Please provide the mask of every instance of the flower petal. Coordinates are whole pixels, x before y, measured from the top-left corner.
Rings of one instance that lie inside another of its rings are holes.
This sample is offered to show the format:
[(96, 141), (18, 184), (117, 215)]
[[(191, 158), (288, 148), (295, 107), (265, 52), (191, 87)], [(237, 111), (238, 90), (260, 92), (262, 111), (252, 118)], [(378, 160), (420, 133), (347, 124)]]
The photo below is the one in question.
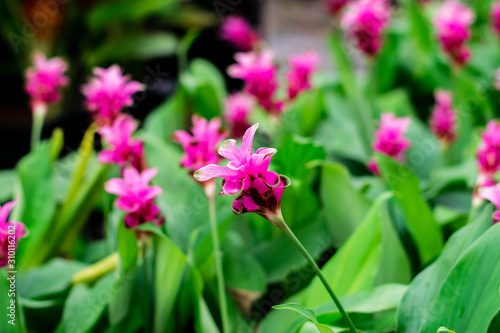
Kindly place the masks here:
[(240, 171), (230, 169), (230, 168), (212, 164), (203, 167), (194, 173), (194, 178), (199, 181), (205, 181), (211, 179), (215, 177), (224, 177), (222, 178), (230, 177), (234, 177), (238, 175)]

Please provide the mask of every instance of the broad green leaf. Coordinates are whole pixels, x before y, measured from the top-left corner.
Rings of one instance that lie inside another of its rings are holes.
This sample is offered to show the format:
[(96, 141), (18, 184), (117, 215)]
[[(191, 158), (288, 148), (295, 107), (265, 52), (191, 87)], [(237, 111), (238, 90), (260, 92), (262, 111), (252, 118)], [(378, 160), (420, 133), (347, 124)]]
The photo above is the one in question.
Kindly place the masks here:
[(328, 46), (333, 57), (335, 61), (335, 67), (339, 74), (346, 94), (354, 99), (357, 93), (356, 81), (353, 70), (353, 67), (351, 63), (351, 58), (348, 54), (346, 49), (344, 48), (344, 44), (341, 40), (340, 35), (336, 33), (333, 33), (328, 36)]
[(14, 195), (14, 188), (16, 180), (16, 175), (15, 170), (0, 170), (0, 202), (6, 202), (12, 199)]
[(290, 107), (288, 111), (282, 116), (282, 126), (278, 134), (291, 134), (307, 136), (311, 136), (320, 122), (324, 112), (324, 99), (322, 91), (318, 89), (311, 89), (313, 90), (306, 91), (300, 94)]
[(324, 217), (330, 230), (333, 244), (337, 246), (341, 244), (350, 236), (363, 220), (369, 209), (370, 203), (352, 184), (348, 170), (342, 165), (335, 163), (323, 164), (321, 171), (320, 194), (323, 207)]
[(8, 279), (11, 275), (2, 270), (0, 272), (0, 292), (2, 296), (0, 298), (0, 314), (3, 318), (0, 322), (0, 331), (7, 333), (23, 333), (27, 332), (24, 321), (23, 314), (23, 306), (20, 304), (21, 300), (19, 296), (19, 292), (11, 292), (11, 282), (14, 282), (17, 277), (14, 272), (14, 279)]
[(144, 123), (144, 130), (162, 140), (166, 141), (170, 140), (172, 133), (176, 130), (184, 128), (185, 116), (184, 112), (186, 105), (185, 95), (181, 89), (178, 89), (174, 95), (161, 104), (149, 114)]
[(121, 262), (122, 267), (127, 270), (136, 266), (137, 261), (138, 251), (138, 241), (135, 234), (133, 230), (126, 228), (124, 221), (119, 221), (121, 222), (118, 227), (118, 248), (120, 256)]
[(277, 310), (290, 310), (298, 313), (302, 316), (313, 322), (316, 327), (320, 333), (334, 333), (332, 329), (331, 329), (325, 325), (319, 323), (313, 310), (306, 308), (300, 304), (296, 303), (290, 303), (286, 304), (283, 304), (274, 306), (273, 308)]
[(443, 243), (441, 231), (438, 225), (435, 221), (428, 205), (424, 200), (420, 193), (418, 180), (407, 167), (385, 156), (379, 155), (377, 158), (383, 177), (388, 185), (393, 191), (399, 202), (403, 210), (409, 230), (416, 244), (421, 263), (425, 265), (438, 256), (442, 249)]
[(437, 333), (443, 332), (450, 333), (455, 333), (457, 332), (447, 329), (449, 328), (444, 327), (440, 327), (437, 331)]
[[(486, 231), (490, 228), (492, 220), (491, 213), (491, 209), (483, 209), (479, 215), (465, 227), (453, 234), (446, 244), (442, 253), (435, 262), (419, 274), (412, 282), (409, 289), (403, 298), (398, 311), (398, 333), (406, 332), (411, 333), (419, 332), (420, 327), (429, 312), (429, 307), (433, 300), (439, 297), (439, 291), (450, 271), (454, 267), (468, 247), (472, 244)], [(436, 326), (445, 325), (445, 321)]]

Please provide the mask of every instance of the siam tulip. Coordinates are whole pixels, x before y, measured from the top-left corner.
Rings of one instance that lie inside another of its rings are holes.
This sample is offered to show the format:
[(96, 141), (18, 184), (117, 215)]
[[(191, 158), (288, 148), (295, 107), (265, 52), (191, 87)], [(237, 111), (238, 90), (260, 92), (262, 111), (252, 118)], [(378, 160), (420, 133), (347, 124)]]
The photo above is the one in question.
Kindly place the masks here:
[(500, 36), (500, 2), (497, 2), (493, 3), (490, 14), (492, 22), (492, 26), (495, 33)]
[(391, 12), (390, 5), (388, 0), (359, 0), (354, 1), (347, 5), (347, 10), (342, 16), (341, 23), (342, 27), (347, 30), (348, 35), (355, 40), (359, 49), (369, 56), (374, 56), (378, 54), (382, 45), (382, 32), (387, 27)]
[(111, 147), (100, 152), (99, 157), (99, 163), (116, 164), (122, 167), (131, 166), (139, 171), (144, 169), (143, 154), (143, 143), (139, 140), (132, 137), (133, 132), (137, 129), (137, 123), (131, 116), (122, 114), (116, 118), (112, 125), (101, 127), (99, 131), (104, 141)]
[(324, 285), (348, 325), (350, 332), (355, 333), (356, 329), (320, 270), (314, 260), (296, 237), (286, 223), (281, 212), (281, 201), (284, 190), (291, 183), (287, 177), (268, 170), (272, 157), (278, 151), (273, 148), (260, 148), (254, 154), (252, 147), (255, 134), (259, 124), (255, 124), (246, 131), (243, 137), (241, 146), (237, 148), (236, 141), (231, 139), (224, 141), (219, 150), (219, 154), (229, 161), (226, 167), (214, 164), (203, 167), (194, 174), (194, 178), (200, 181), (207, 181), (218, 176), (223, 179), (221, 194), (235, 197), (231, 208), (235, 214), (253, 212), (263, 217), (279, 228), (291, 239), (307, 260)]
[(240, 51), (245, 52), (251, 51), (252, 49), (256, 49), (260, 41), (259, 35), (250, 25), (245, 19), (239, 16), (230, 16), (225, 18), (220, 28), (220, 38), (229, 42), (233, 46)]
[(13, 201), (5, 204), (0, 208), (0, 267), (6, 266), (9, 262), (9, 257), (14, 257), (10, 255), (9, 256), (9, 252), (14, 252), (17, 247), (18, 240), (27, 236), (28, 232), (27, 228), (24, 224), (20, 222), (16, 222), (8, 221), (8, 216), (11, 210), (18, 201)]
[(455, 1), (445, 1), (441, 6), (434, 20), (434, 24), (436, 27), (439, 41), (444, 52), (448, 54), (453, 61), (458, 65), (462, 65), (466, 64), (470, 56), (470, 52), (465, 46), (465, 44), (471, 35), (470, 26), (475, 20), (474, 12), (465, 5)]
[(279, 114), (282, 110), (282, 103), (274, 101), (274, 95), (278, 87), (278, 83), (276, 77), (276, 67), (273, 63), (273, 52), (265, 50), (260, 53), (253, 52), (243, 53), (239, 53), (234, 56), (238, 63), (229, 67), (228, 72), (231, 77), (242, 79), (245, 83), (245, 92), (254, 97), (263, 108), (270, 113)]
[(348, 1), (349, 0), (327, 0), (326, 4), (326, 8), (328, 12), (329, 13), (333, 16), (338, 16), (344, 7), (347, 5)]
[(496, 121), (491, 121), (487, 124), (486, 131), (482, 135), (482, 140), (477, 151), (479, 169), (478, 182), (477, 180), (478, 186), (490, 186), (495, 183), (493, 179), (494, 174), (500, 170), (500, 123)]
[(287, 76), (289, 85), (288, 90), (288, 96), (290, 100), (294, 99), (299, 93), (312, 87), (310, 80), (312, 74), (315, 70), (320, 61), (319, 57), (316, 52), (308, 51), (310, 52), (305, 52), (300, 55), (292, 55), (289, 59), (289, 61), (291, 68)]
[(112, 124), (114, 120), (118, 117), (123, 108), (133, 105), (132, 95), (144, 89), (143, 85), (136, 81), (131, 81), (128, 75), (122, 75), (121, 67), (114, 65), (107, 69), (101, 68), (95, 68), (93, 72), (95, 76), (87, 84), (82, 87), (82, 92), (85, 96), (86, 100), (86, 107), (91, 113), (99, 126), (104, 126)]
[(226, 108), (225, 117), (226, 121), (230, 126), (232, 130), (233, 137), (237, 138), (241, 138), (246, 130), (251, 126), (248, 121), (248, 119), (254, 105), (253, 99), (248, 96), (247, 94), (238, 93), (228, 97), (225, 102)]
[(496, 206), (498, 210), (493, 213), (494, 223), (493, 221), (494, 224), (499, 222), (500, 220), (500, 184), (496, 184), (495, 186), (486, 187), (481, 189), (479, 192), (479, 196), (487, 200), (488, 200)]
[(162, 188), (148, 185), (151, 180), (157, 173), (157, 169), (148, 169), (140, 172), (133, 168), (128, 168), (123, 170), (123, 178), (114, 178), (108, 181), (105, 185), (105, 190), (109, 193), (119, 196), (114, 204), (123, 211), (127, 213), (125, 217), (125, 224), (127, 228), (133, 228), (147, 222), (152, 222), (160, 226), (164, 221), (159, 209), (153, 202), (156, 197), (162, 193)]
[(452, 96), (450, 92), (437, 90), (435, 94), (436, 104), (433, 110), (430, 120), (430, 125), (432, 133), (446, 145), (455, 141), (456, 139), (456, 119), (457, 113), (452, 107)]

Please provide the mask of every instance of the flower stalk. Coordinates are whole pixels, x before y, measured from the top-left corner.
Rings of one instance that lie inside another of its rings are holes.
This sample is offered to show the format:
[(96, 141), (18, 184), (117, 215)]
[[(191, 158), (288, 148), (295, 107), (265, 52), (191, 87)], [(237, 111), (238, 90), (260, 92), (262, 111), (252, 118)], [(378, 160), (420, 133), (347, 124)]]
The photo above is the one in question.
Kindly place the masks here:
[(348, 325), (350, 333), (357, 333), (356, 329), (352, 321), (349, 316), (346, 312), (338, 299), (324, 276), (314, 260), (289, 227), (282, 216), (281, 211), (277, 214), (268, 216), (268, 218), (274, 225), (278, 227), (288, 236), (303, 255), (311, 266), (316, 274), (319, 278), (337, 307), (342, 316), (346, 321)]
[(35, 103), (33, 110), (33, 121), (32, 125), (31, 146), (31, 150), (34, 150), (40, 141), (44, 122), (47, 111), (47, 105), (44, 103)]

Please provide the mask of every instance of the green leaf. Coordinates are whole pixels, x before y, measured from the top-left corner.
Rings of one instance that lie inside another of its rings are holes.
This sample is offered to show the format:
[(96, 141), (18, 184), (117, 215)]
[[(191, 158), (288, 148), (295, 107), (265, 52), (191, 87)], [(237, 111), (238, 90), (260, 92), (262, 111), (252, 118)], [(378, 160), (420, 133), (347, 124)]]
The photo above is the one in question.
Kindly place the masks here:
[(302, 316), (313, 322), (315, 326), (316, 326), (320, 333), (334, 333), (334, 331), (325, 325), (319, 323), (313, 310), (311, 310), (297, 303), (289, 303), (287, 304), (283, 304), (274, 306), (273, 308), (277, 310), (290, 310), (298, 313)]
[[(436, 319), (440, 319), (444, 314), (447, 308), (453, 305), (448, 302), (442, 304), (447, 306), (437, 312), (430, 312), (430, 306), (440, 297), (439, 293), (451, 271), (457, 264), (469, 247), (484, 233), (492, 226), (491, 209), (483, 209), (479, 215), (465, 227), (454, 233), (446, 244), (442, 253), (435, 262), (419, 274), (412, 282), (409, 289), (403, 298), (399, 308), (398, 321), (398, 333), (408, 332), (414, 333), (418, 332), (425, 319), (429, 314), (436, 313)], [(469, 291), (463, 291), (463, 297), (473, 294)], [(443, 321), (436, 324), (436, 328), (447, 323)], [(463, 309), (468, 311), (472, 310), (470, 306), (467, 306)], [(485, 282), (480, 282), (476, 286), (483, 286)], [(479, 272), (470, 275), (477, 276)], [(462, 311), (458, 310), (455, 314), (456, 315)], [(446, 326), (459, 329), (451, 325)], [(465, 275), (463, 279), (469, 279)], [(457, 296), (461, 295), (457, 291)], [(474, 288), (471, 284), (470, 288)], [(453, 288), (458, 288), (458, 285)], [(478, 332), (482, 330), (475, 330)]]
[(23, 309), (19, 295), (19, 293), (11, 292), (11, 282), (16, 280), (15, 272), (13, 280), (7, 279), (11, 275), (0, 269), (0, 292), (2, 296), (0, 298), (0, 314), (3, 318), (0, 322), (0, 331), (4, 333), (24, 333), (27, 331), (25, 325), (23, 315)]
[(344, 90), (350, 98), (355, 98), (357, 94), (356, 90), (357, 90), (355, 78), (351, 63), (351, 59), (344, 48), (344, 44), (341, 40), (339, 35), (335, 33), (331, 33), (328, 38), (328, 46), (331, 53), (335, 61), (335, 66), (339, 73), (340, 77), (340, 82), (342, 82)]
[(133, 36), (127, 36), (123, 39), (111, 40), (105, 42), (91, 53), (89, 61), (93, 64), (98, 65), (103, 63), (116, 62), (121, 62), (131, 60), (136, 60), (145, 61), (151, 59), (175, 55), (177, 46), (177, 38), (173, 34), (162, 32)]
[(137, 262), (138, 250), (137, 239), (135, 234), (133, 230), (126, 228), (124, 221), (120, 221), (118, 228), (118, 248), (120, 256), (121, 262), (122, 267), (127, 270), (134, 268)]
[(437, 333), (444, 332), (451, 333), (455, 333), (457, 332), (447, 329), (449, 328), (444, 327), (440, 327), (437, 331)]
[(437, 223), (435, 222), (429, 207), (422, 197), (419, 188), (418, 180), (406, 166), (402, 165), (391, 159), (378, 154), (377, 158), (383, 177), (390, 188), (394, 191), (394, 195), (398, 198), (404, 213), (409, 230), (416, 244), (418, 251), (421, 263), (425, 265), (438, 256), (442, 249), (443, 243), (441, 231)]
[(16, 180), (16, 175), (15, 170), (0, 170), (0, 202), (6, 202), (10, 200), (14, 197), (14, 188)]
[(144, 130), (160, 139), (165, 141), (169, 140), (174, 131), (184, 127), (185, 116), (184, 112), (186, 105), (185, 95), (181, 89), (178, 89), (174, 95), (161, 104), (153, 111), (149, 115), (146, 119), (144, 125)]

